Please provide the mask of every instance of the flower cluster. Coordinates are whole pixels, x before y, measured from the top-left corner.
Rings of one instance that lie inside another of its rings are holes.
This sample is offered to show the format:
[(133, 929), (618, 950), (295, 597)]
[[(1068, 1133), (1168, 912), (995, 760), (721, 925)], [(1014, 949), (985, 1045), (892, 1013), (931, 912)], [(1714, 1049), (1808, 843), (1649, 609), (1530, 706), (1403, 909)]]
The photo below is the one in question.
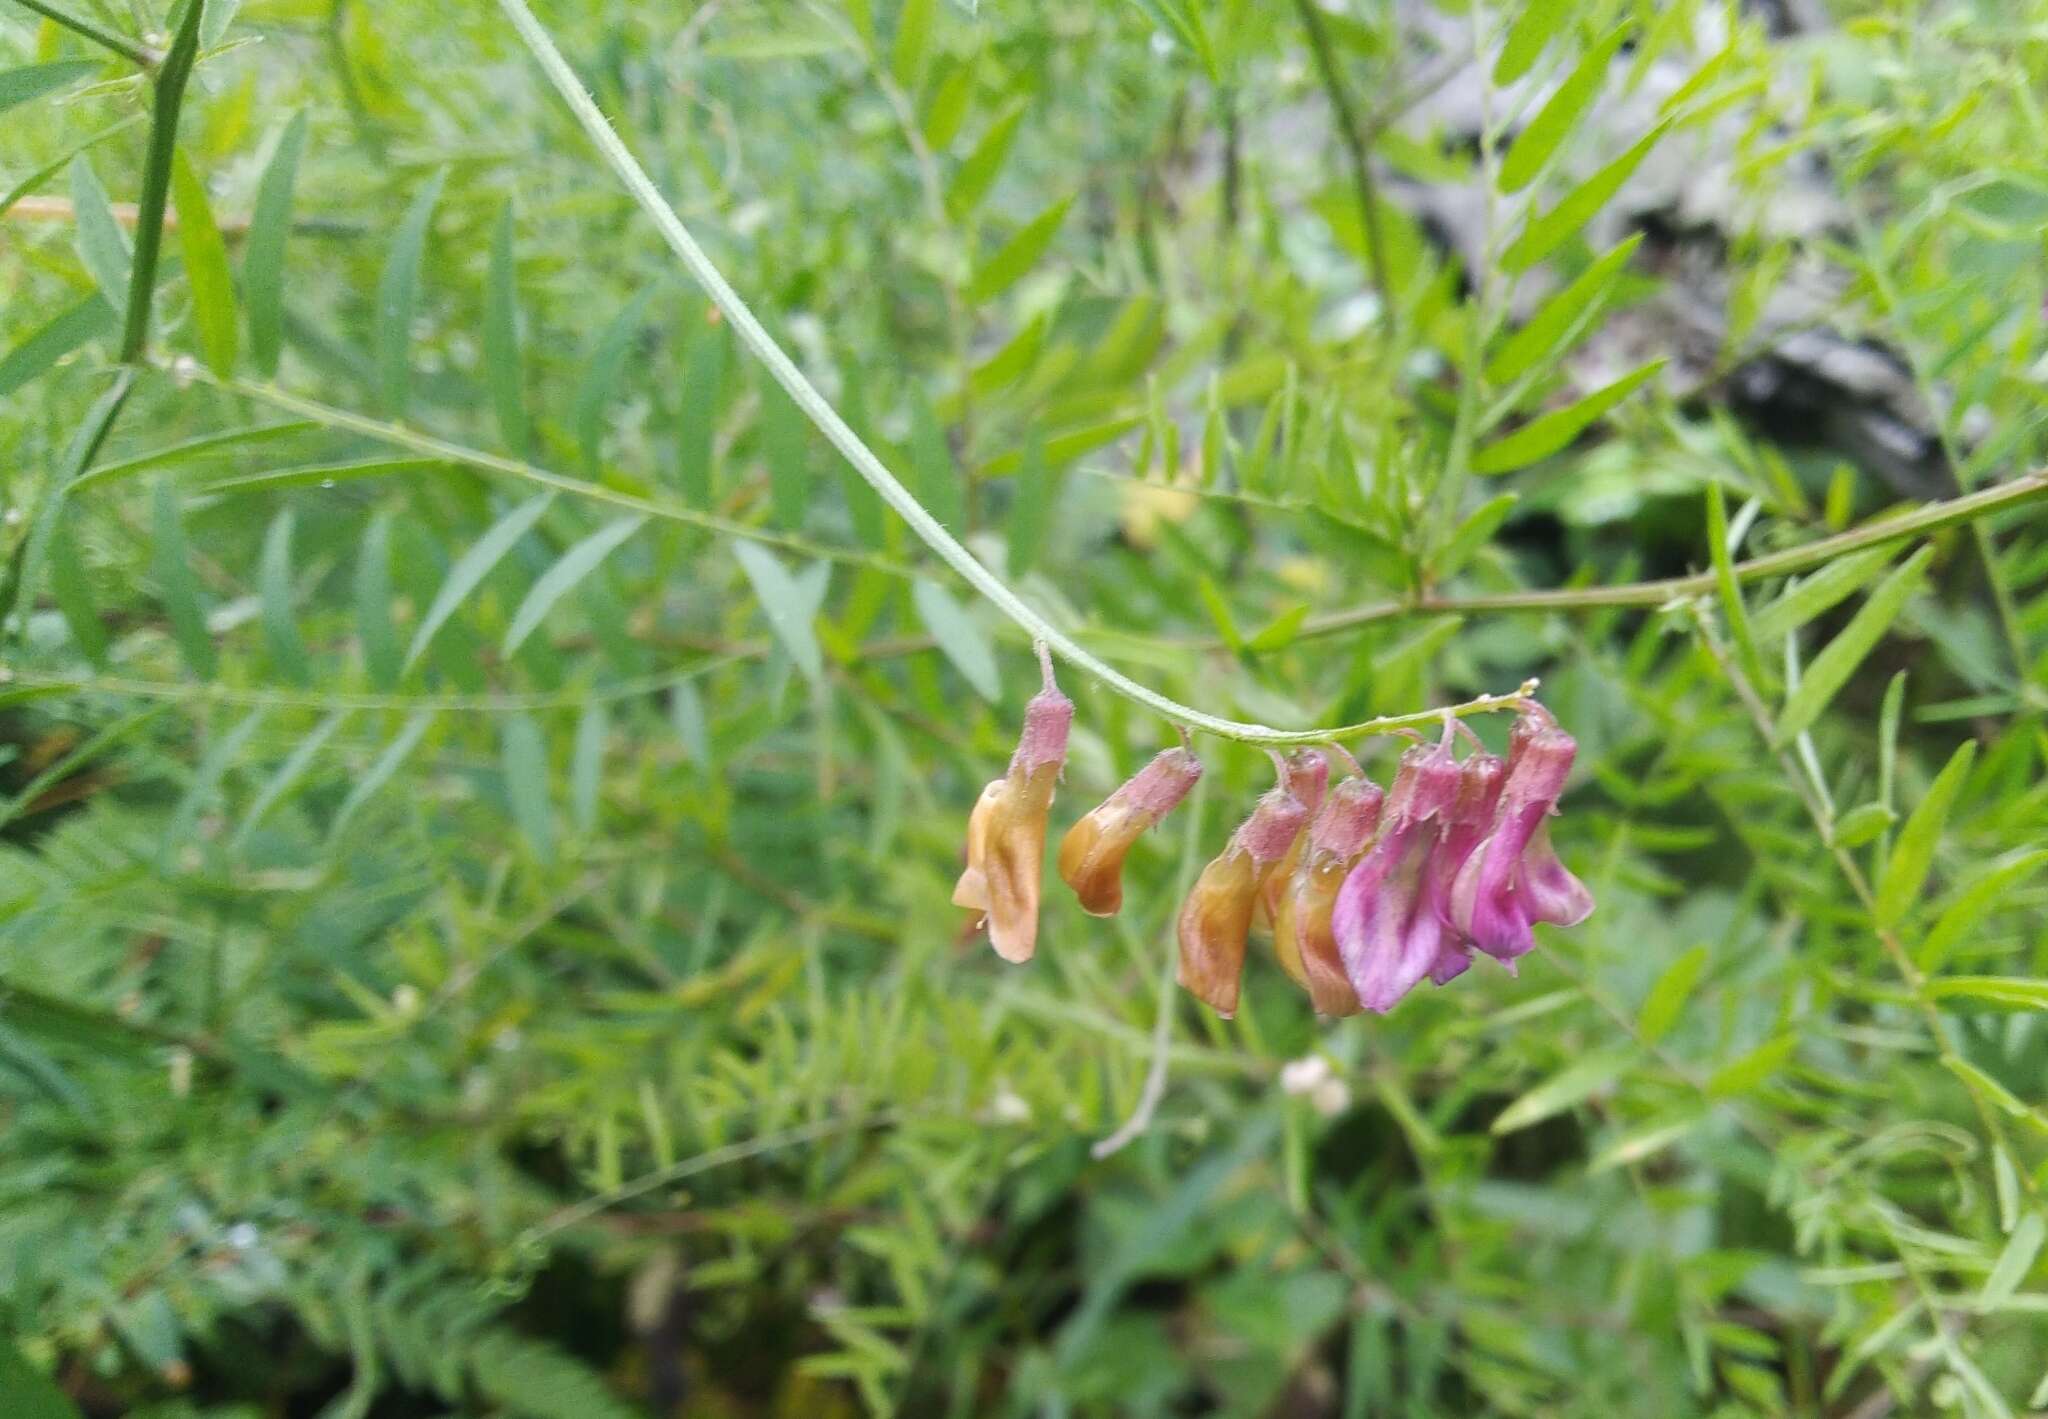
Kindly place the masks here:
[[(1235, 1011), (1248, 943), (1257, 920), (1270, 925), (1276, 958), (1324, 1016), (1388, 1011), (1426, 978), (1446, 985), (1483, 953), (1509, 969), (1534, 946), (1533, 923), (1573, 926), (1593, 911), (1591, 895), (1555, 856), (1547, 828), (1575, 758), (1576, 744), (1541, 704), (1523, 699), (1505, 760), (1477, 746), (1461, 762), (1452, 751), (1457, 721), (1447, 719), (1441, 741), (1408, 749), (1384, 793), (1341, 748), (1330, 751), (1345, 776), (1331, 786), (1332, 757), (1308, 749), (1274, 758), (1278, 779), (1199, 876), (1178, 917), (1179, 983), (1226, 1018)], [(996, 952), (1013, 963), (1030, 959), (1035, 948), (1045, 835), (1073, 712), (1045, 661), (1045, 688), (1027, 704), (1024, 728), (1006, 774), (985, 787), (969, 822), (967, 859), (952, 900), (983, 915)], [(1058, 851), (1058, 870), (1087, 913), (1109, 917), (1122, 906), (1122, 866), (1135, 841), (1188, 795), (1203, 769), (1185, 746), (1164, 751), (1068, 830)]]

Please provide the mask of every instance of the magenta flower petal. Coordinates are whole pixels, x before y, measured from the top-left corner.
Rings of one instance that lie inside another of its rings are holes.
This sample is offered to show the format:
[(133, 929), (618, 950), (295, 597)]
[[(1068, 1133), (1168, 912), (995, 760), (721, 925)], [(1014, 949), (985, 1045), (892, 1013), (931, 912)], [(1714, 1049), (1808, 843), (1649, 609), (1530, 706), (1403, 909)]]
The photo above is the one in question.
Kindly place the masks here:
[(1446, 931), (1430, 892), (1431, 859), (1441, 839), (1444, 815), (1455, 800), (1460, 778), (1458, 766), (1446, 746), (1412, 749), (1404, 755), (1384, 810), (1380, 837), (1343, 882), (1333, 913), (1332, 929), (1347, 973), (1363, 1007), (1384, 1014), (1432, 971), (1445, 944)]
[(1515, 890), (1524, 900), (1531, 920), (1569, 927), (1580, 923), (1592, 913), (1595, 904), (1589, 889), (1559, 861), (1551, 843), (1548, 822), (1540, 822), (1522, 855)]

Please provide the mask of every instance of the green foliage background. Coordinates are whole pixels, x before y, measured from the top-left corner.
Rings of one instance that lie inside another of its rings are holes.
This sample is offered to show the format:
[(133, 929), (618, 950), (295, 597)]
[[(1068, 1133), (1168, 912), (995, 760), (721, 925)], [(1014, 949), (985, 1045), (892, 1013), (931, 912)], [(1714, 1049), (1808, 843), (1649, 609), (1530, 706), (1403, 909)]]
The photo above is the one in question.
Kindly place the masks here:
[[(1553, 78), (1627, 25), (1586, 76), (1619, 93), (1666, 57), (1696, 70), (1651, 147), (1573, 113), (1499, 112), (1478, 152), (1388, 129), (1440, 65), (1371, 0), (1319, 11), (1227, 1), (546, 5), (542, 17), (732, 282), (921, 500), (1036, 606), (1133, 676), (1217, 715), (1309, 727), (1448, 705), (1534, 677), (1582, 747), (1557, 841), (1601, 906), (1509, 975), (1486, 966), (1381, 1018), (1322, 1023), (1263, 956), (1230, 1023), (1161, 992), (1176, 897), (1266, 780), (1262, 754), (1208, 738), (1202, 791), (1134, 856), (1124, 915), (1094, 922), (1052, 891), (1036, 962), (997, 963), (947, 903), (968, 805), (1002, 760), (1035, 675), (1023, 636), (979, 603), (852, 478), (689, 287), (491, 5), (73, 0), (59, 11), (163, 50), (189, 17), (198, 61), (182, 99), (88, 37), (0, 0), (0, 461), (10, 602), (0, 683), (0, 1373), (9, 1417), (706, 1414), (2009, 1415), (2048, 1404), (2048, 1032), (2047, 543), (2039, 520), (2048, 9), (2034, 3), (1848, 6), (1840, 29), (1782, 44), (1737, 12), (1724, 50), (1690, 50), (1705, 3), (1535, 4), (1471, 17), (1475, 40)], [(1723, 372), (1755, 353), (1756, 316), (1789, 269), (1821, 260), (1847, 275), (1826, 323), (1904, 354), (1980, 519), (1910, 507), (1837, 449), (1776, 441), (1646, 371), (1609, 396), (1568, 383), (1564, 350), (1653, 297), (1660, 273), (1588, 244), (1610, 162), (1665, 161), (1731, 114), (1743, 211), (1764, 212), (1799, 163), (1838, 183), (1853, 221), (1818, 238), (1730, 231)], [(1371, 224), (1332, 116), (1331, 78), (1376, 157), (1412, 179), (1483, 183), (1489, 262), (1471, 275), (1380, 193)], [(1150, 714), (1070, 674), (1079, 712), (1059, 826), (1172, 737)], [(1168, 1082), (1151, 1127), (1112, 1158), (1089, 1151), (1138, 1105), (1158, 1039)], [(115, 210), (154, 188), (177, 212), (156, 268)], [(1797, 550), (1905, 512), (1917, 533), (1850, 556)], [(1590, 276), (1525, 325), (1514, 271)], [(1731, 565), (1730, 519), (1745, 556), (1787, 552), (1798, 579)]]

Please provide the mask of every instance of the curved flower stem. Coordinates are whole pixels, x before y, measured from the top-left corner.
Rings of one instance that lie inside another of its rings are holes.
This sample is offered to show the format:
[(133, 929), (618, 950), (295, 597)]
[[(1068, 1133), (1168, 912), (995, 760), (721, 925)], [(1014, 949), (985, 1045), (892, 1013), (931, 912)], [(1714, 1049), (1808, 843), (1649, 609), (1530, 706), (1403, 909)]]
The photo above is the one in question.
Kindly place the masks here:
[[(758, 358), (791, 399), (873, 489), (948, 566), (1010, 620), (1114, 692), (1166, 718), (1222, 738), (1257, 744), (1309, 743), (1387, 731), (1402, 725), (1436, 722), (1445, 711), (1435, 710), (1330, 729), (1291, 731), (1227, 719), (1184, 705), (1133, 679), (1093, 655), (1027, 603), (973, 555), (896, 478), (797, 367), (713, 263), (625, 145), (524, 0), (498, 0), (503, 12), (613, 173), (657, 227), (665, 241), (731, 325), (740, 341)], [(1486, 712), (1515, 704), (1530, 692), (1528, 686), (1506, 695), (1482, 697), (1448, 711), (1459, 715)]]

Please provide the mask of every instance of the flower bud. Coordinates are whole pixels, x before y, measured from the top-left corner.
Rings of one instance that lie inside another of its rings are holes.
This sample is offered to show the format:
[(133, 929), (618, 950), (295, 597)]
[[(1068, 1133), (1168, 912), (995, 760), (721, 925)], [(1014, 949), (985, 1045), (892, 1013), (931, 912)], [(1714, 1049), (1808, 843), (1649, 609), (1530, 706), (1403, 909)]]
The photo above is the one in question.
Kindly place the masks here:
[(967, 839), (967, 864), (954, 888), (953, 903), (984, 913), (993, 949), (1008, 962), (1024, 962), (1034, 954), (1040, 900), (1045, 831), (1056, 784), (1064, 759), (1074, 705), (1054, 687), (1048, 662), (1045, 688), (1027, 703), (1024, 726), (1005, 777), (986, 785), (970, 817)]
[(1274, 921), (1274, 948), (1284, 968), (1308, 990), (1313, 1008), (1321, 1015), (1338, 1017), (1356, 1014), (1361, 1008), (1346, 973), (1330, 924), (1336, 899), (1346, 873), (1365, 851), (1379, 822), (1385, 796), (1379, 786), (1362, 777), (1345, 780), (1331, 789), (1321, 809), (1301, 841), (1301, 859), (1281, 893)]
[(1178, 917), (1179, 983), (1227, 1019), (1235, 1013), (1250, 926), (1261, 885), (1282, 859), (1307, 820), (1307, 809), (1288, 789), (1284, 772), (1281, 784), (1262, 797), (1252, 815), (1237, 829), (1226, 849), (1205, 867)]
[(1362, 1007), (1384, 1014), (1435, 967), (1443, 945), (1445, 926), (1429, 902), (1426, 869), (1440, 837), (1444, 817), (1456, 798), (1462, 774), (1449, 749), (1447, 725), (1446, 741), (1431, 747), (1416, 747), (1404, 754), (1384, 810), (1382, 828), (1373, 845), (1344, 878), (1332, 916), (1332, 928), (1347, 975)]
[(1127, 854), (1138, 838), (1183, 799), (1203, 773), (1200, 761), (1184, 746), (1164, 751), (1070, 828), (1061, 843), (1058, 864), (1060, 876), (1075, 892), (1084, 911), (1097, 916), (1115, 916), (1122, 902), (1121, 872)]
[[(1282, 782), (1303, 805), (1312, 822), (1324, 802), (1330, 771), (1330, 760), (1319, 750), (1299, 749), (1288, 754), (1280, 763)], [(1280, 900), (1292, 878), (1301, 858), (1306, 835), (1305, 829), (1295, 839), (1276, 867), (1267, 877), (1259, 898), (1259, 917), (1269, 924), (1277, 921)], [(1301, 984), (1301, 979), (1290, 966), (1288, 971)], [(1281, 964), (1289, 966), (1284, 956)]]

